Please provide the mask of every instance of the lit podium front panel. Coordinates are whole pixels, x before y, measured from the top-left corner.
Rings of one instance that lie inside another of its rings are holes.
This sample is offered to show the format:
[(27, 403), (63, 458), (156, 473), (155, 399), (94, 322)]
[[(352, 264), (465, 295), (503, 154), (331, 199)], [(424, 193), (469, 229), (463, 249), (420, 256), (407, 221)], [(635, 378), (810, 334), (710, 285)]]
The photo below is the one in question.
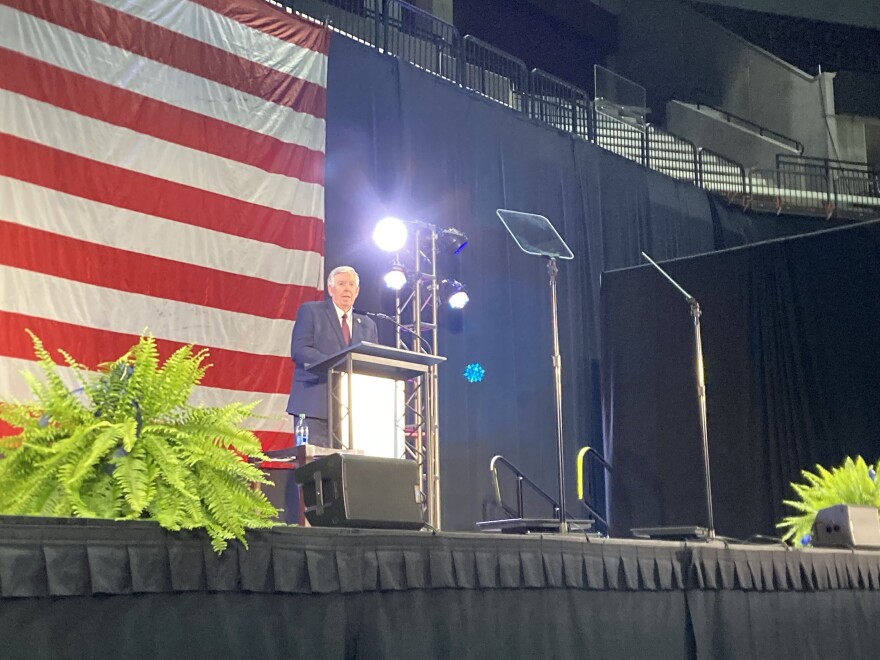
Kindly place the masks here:
[[(330, 438), (338, 437), (341, 448), (361, 450), (364, 455), (389, 458), (400, 458), (404, 456), (405, 398), (405, 381), (356, 373), (351, 376), (351, 385), (349, 389), (349, 373), (340, 373), (335, 384), (337, 392), (337, 404), (332, 408), (337, 434), (331, 433)], [(350, 413), (352, 421), (351, 428), (347, 421)]]
[(360, 450), (364, 455), (392, 458), (398, 458), (404, 455), (404, 431), (406, 416), (406, 381), (416, 382), (416, 387), (425, 387), (429, 370), (446, 359), (442, 357), (414, 352), (368, 342), (359, 342), (320, 362), (305, 366), (312, 373), (326, 373), (328, 384), (328, 428), (331, 447), (344, 450)]

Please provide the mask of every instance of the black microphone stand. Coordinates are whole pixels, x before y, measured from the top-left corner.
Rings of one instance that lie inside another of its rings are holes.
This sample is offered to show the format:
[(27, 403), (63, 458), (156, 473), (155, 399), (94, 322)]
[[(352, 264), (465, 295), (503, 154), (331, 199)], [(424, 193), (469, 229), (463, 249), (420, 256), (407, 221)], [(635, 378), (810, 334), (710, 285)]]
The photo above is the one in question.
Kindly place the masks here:
[(357, 312), (373, 318), (376, 318), (391, 322), (393, 324), (409, 333), (421, 341), (428, 354), (432, 354), (433, 350), (430, 344), (425, 337), (415, 332), (412, 328), (400, 323), (392, 317), (383, 313), (371, 312), (366, 311), (362, 312)]
[(708, 512), (707, 539), (715, 539), (715, 531), (710, 471), (707, 419), (707, 408), (704, 365), (700, 327), (701, 310), (698, 301), (685, 290), (648, 255), (642, 250), (641, 255), (663, 275), (683, 296), (690, 306), (690, 313), (693, 318), (697, 383), (705, 481), (705, 498)]

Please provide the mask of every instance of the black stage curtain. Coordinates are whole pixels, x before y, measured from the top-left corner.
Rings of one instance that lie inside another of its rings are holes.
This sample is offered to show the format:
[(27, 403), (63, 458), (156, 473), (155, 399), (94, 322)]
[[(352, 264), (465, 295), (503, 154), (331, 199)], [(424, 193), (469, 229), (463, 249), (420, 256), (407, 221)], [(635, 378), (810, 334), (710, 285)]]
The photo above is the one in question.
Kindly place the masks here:
[[(130, 657), (143, 658), (302, 658), (574, 658), (762, 658), (872, 658), (878, 641), (874, 623), (880, 604), (878, 592), (766, 593), (696, 591), (683, 593), (534, 591), (502, 592), (414, 592), (310, 596), (238, 593), (154, 594), (28, 599), (3, 602), (0, 617), (0, 649), (5, 659)], [(693, 634), (681, 621), (692, 619)]]
[(284, 528), (248, 534), (249, 550), (234, 542), (220, 557), (213, 552), (204, 533), (170, 533), (151, 523), (1, 517), (0, 522), (0, 655), (4, 658), (258, 658), (297, 657), (340, 658), (638, 658), (871, 657), (880, 642), (880, 627), (873, 625), (880, 607), (880, 554), (875, 552), (797, 551), (775, 548), (602, 540), (567, 537)]
[[(549, 290), (545, 262), (519, 252), (494, 213), (499, 207), (547, 215), (572, 247), (576, 261), (561, 264), (559, 290), (568, 484), (574, 484), (574, 456), (579, 446), (602, 446), (599, 374), (599, 278), (602, 271), (636, 265), (643, 248), (659, 260), (700, 253), (812, 228), (815, 221), (749, 217), (693, 186), (648, 170), (575, 137), (540, 124), (408, 64), (335, 34), (329, 58), (326, 169), (326, 268), (345, 263), (355, 265), (363, 276), (358, 308), (389, 310), (390, 299), (382, 293), (381, 277), (391, 262), (371, 244), (373, 224), (386, 214), (462, 229), (471, 243), (460, 256), (443, 261), (443, 273), (467, 284), (472, 302), (464, 313), (441, 318), (440, 352), (449, 359), (440, 369), (440, 447), (443, 525), (447, 529), (472, 529), (476, 521), (500, 515), (490, 504), (488, 463), (493, 454), (504, 454), (549, 493), (558, 492)], [(461, 377), (465, 365), (479, 361), (487, 371), (483, 383), (470, 385)], [(528, 515), (549, 515), (547, 510), (533, 509)], [(379, 335), (390, 340), (391, 327)]]
[[(202, 533), (167, 533), (155, 524), (0, 518), (0, 654), (3, 658), (174, 657), (201, 658), (404, 658), (581, 657), (586, 649), (600, 657), (691, 657), (692, 639), (687, 627), (681, 549), (673, 544), (645, 552), (635, 547), (588, 544), (578, 539), (288, 528), (250, 534), (248, 551), (236, 543), (217, 557)], [(626, 634), (638, 620), (638, 635)]]
[(684, 592), (619, 592), (551, 590), (489, 591), (432, 590), (383, 593), (308, 596), (240, 593), (153, 594), (4, 601), (0, 618), (0, 649), (5, 660), (44, 658), (319, 658), (323, 659), (514, 658), (691, 658), (693, 643), (687, 630)]
[[(701, 304), (708, 405), (709, 447), (715, 520), (719, 533), (739, 537), (775, 533), (775, 524), (790, 512), (781, 501), (793, 495), (788, 483), (801, 480), (800, 469), (840, 464), (846, 456), (863, 455), (869, 462), (877, 458), (877, 430), (880, 426), (880, 356), (875, 335), (880, 324), (880, 296), (876, 295), (880, 272), (880, 221), (670, 262), (667, 269)], [(602, 284), (606, 429), (615, 471), (610, 488), (614, 531), (623, 535), (630, 527), (707, 523), (695, 376), (693, 327), (687, 303), (651, 266), (642, 267), (605, 274)]]
[(878, 638), (876, 621), (880, 606), (880, 594), (873, 592), (853, 592), (831, 591), (811, 594), (808, 603), (802, 594), (790, 592), (752, 593), (740, 591), (690, 591), (686, 597), (697, 643), (697, 656), (718, 660), (768, 658), (790, 658), (823, 660), (831, 658), (869, 659), (875, 657)]

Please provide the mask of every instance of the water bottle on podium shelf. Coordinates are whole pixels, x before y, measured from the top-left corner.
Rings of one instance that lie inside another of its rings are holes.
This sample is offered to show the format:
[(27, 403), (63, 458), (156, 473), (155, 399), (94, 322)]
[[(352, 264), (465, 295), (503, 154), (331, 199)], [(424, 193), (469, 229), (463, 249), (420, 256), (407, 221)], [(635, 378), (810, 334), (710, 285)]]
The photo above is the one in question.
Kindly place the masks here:
[(309, 428), (307, 423), (305, 413), (300, 413), (295, 429), (295, 445), (298, 446), (308, 444), (309, 434)]

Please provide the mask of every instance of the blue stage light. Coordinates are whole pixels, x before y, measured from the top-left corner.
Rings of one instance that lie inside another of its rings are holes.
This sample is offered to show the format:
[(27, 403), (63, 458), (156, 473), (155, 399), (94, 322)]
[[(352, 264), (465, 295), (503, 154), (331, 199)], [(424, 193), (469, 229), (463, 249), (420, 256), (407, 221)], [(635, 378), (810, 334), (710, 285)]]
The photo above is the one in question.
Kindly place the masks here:
[(481, 382), (485, 374), (484, 368), (478, 363), (472, 363), (467, 365), (464, 371), (464, 378), (470, 383), (474, 383)]
[(441, 231), (439, 237), (439, 245), (443, 251), (450, 255), (457, 255), (466, 247), (468, 240), (465, 234), (459, 230), (454, 228), (448, 228)]

